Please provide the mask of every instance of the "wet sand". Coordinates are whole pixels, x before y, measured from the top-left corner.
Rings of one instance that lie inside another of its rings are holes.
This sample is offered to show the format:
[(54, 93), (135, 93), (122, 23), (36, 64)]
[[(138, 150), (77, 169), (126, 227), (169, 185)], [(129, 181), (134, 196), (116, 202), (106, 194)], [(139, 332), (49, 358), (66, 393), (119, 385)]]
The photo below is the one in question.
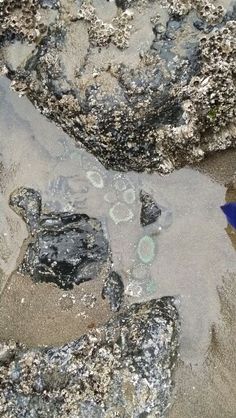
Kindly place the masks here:
[(227, 184), (233, 177), (235, 173), (236, 167), (236, 151), (233, 149), (229, 149), (221, 152), (217, 152), (209, 156), (195, 167), (202, 173), (207, 175), (214, 181), (223, 185)]
[(8, 282), (1, 298), (0, 311), (0, 334), (2, 339), (20, 341), (28, 346), (53, 345), (59, 345), (76, 338), (83, 334), (107, 321), (112, 316), (107, 303), (101, 297), (101, 281), (86, 283), (76, 287), (73, 291), (66, 292), (51, 284), (33, 283), (30, 277), (23, 277), (14, 273)]
[(203, 364), (198, 369), (193, 369), (180, 361), (176, 376), (176, 385), (173, 405), (166, 417), (171, 418), (234, 418), (236, 415), (236, 352), (235, 348), (236, 340), (236, 275), (227, 274), (223, 279), (223, 284), (218, 290), (221, 309), (221, 319), (220, 323), (212, 324), (211, 331), (211, 341)]
[[(90, 282), (86, 291), (79, 286), (63, 297), (64, 292), (49, 284), (34, 284), (30, 278), (23, 278), (11, 273), (16, 269), (23, 241), (28, 235), (23, 221), (8, 206), (8, 196), (15, 188), (23, 185), (33, 187), (41, 192), (45, 211), (57, 210), (82, 212), (101, 219), (112, 248), (114, 267), (123, 277), (126, 290), (126, 303), (174, 294), (179, 300), (179, 307), (182, 319), (182, 333), (180, 349), (180, 364), (176, 377), (176, 399), (169, 415), (172, 418), (219, 417), (234, 418), (236, 414), (233, 385), (235, 377), (234, 360), (231, 333), (235, 328), (233, 277), (236, 273), (235, 248), (224, 217), (219, 208), (226, 198), (226, 186), (235, 171), (234, 160), (235, 152), (231, 151), (217, 155), (213, 166), (206, 162), (196, 168), (183, 169), (168, 176), (129, 173), (123, 174), (105, 170), (97, 160), (83, 150), (75, 147), (74, 142), (52, 124), (43, 118), (25, 98), (20, 99), (9, 90), (8, 83), (3, 77), (0, 81), (0, 151), (2, 163), (0, 183), (0, 256), (0, 287), (2, 294), (0, 301), (0, 340), (12, 338), (32, 346), (46, 344), (58, 344), (76, 338), (90, 328), (106, 320), (110, 314), (104, 301), (99, 300), (102, 282)], [(151, 193), (160, 205), (167, 208), (172, 218), (171, 222), (164, 222), (161, 232), (156, 224), (146, 228), (141, 228), (139, 218), (140, 210), (139, 193), (141, 189)], [(139, 240), (146, 235), (152, 239), (155, 245), (155, 257), (150, 264), (140, 266), (137, 251)], [(132, 213), (129, 220), (115, 223), (111, 216), (111, 210), (117, 203), (122, 204), (123, 216)], [(87, 308), (84, 318), (85, 309), (81, 300), (84, 293), (93, 293), (99, 303), (92, 308)], [(94, 171), (99, 182), (90, 182)], [(127, 203), (127, 189), (133, 198)], [(228, 320), (224, 316), (225, 309), (229, 311)], [(222, 304), (231, 308), (222, 308)]]

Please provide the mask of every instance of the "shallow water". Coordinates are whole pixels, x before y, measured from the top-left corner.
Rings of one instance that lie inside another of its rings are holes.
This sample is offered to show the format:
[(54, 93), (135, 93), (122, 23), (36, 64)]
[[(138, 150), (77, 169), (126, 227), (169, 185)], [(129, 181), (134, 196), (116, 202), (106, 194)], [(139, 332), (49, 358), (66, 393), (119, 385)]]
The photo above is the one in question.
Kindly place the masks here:
[[(104, 229), (109, 238), (112, 251), (114, 267), (123, 277), (126, 290), (126, 303), (174, 294), (178, 298), (182, 322), (182, 332), (180, 357), (191, 376), (192, 370), (199, 376), (204, 368), (212, 333), (212, 324), (220, 324), (222, 309), (217, 289), (222, 286), (223, 277), (236, 274), (235, 249), (226, 231), (226, 220), (218, 207), (225, 201), (226, 187), (208, 175), (208, 166), (200, 167), (202, 171), (186, 168), (165, 177), (155, 174), (119, 173), (105, 170), (95, 158), (76, 146), (72, 140), (40, 114), (26, 98), (20, 98), (9, 90), (9, 82), (1, 77), (0, 82), (0, 224), (0, 273), (1, 304), (0, 309), (0, 336), (2, 340), (11, 338), (19, 340), (29, 345), (56, 344), (76, 338), (87, 330), (106, 320), (110, 314), (106, 303), (100, 299), (100, 281), (89, 283), (66, 293), (50, 284), (34, 284), (30, 278), (24, 278), (14, 273), (24, 239), (28, 236), (25, 224), (8, 206), (9, 195), (16, 187), (23, 186), (33, 187), (41, 192), (45, 211), (57, 210), (82, 212), (102, 220)], [(160, 222), (144, 228), (140, 226), (140, 207), (139, 194), (141, 189), (151, 193), (163, 210)], [(92, 302), (87, 306), (80, 300), (84, 297), (97, 299), (94, 307)], [(232, 164), (225, 176), (225, 181), (229, 181), (233, 171)], [(193, 417), (186, 408), (186, 414), (180, 417)], [(171, 412), (178, 411), (178, 402)]]

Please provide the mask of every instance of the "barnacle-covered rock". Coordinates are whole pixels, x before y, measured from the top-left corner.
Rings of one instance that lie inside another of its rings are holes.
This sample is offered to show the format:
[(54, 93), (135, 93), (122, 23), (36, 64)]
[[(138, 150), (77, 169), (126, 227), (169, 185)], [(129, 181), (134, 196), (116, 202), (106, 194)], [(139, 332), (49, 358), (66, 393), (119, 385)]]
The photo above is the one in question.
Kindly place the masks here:
[[(201, 130), (203, 133), (211, 130), (212, 133), (221, 133), (226, 126), (230, 137), (231, 124), (234, 133), (236, 92), (235, 85), (235, 63), (236, 43), (235, 39), (236, 33), (236, 22), (231, 21), (208, 37), (204, 37), (200, 38), (201, 51), (200, 56), (202, 63), (201, 71), (197, 77), (193, 77), (186, 89), (195, 112), (198, 116), (201, 123)], [(209, 149), (214, 148), (219, 148), (224, 147), (222, 139), (222, 143), (218, 147), (216, 143), (209, 144)]]
[(11, 195), (10, 200), (10, 204), (13, 209), (23, 217), (27, 224), (31, 233), (31, 237), (29, 238), (28, 247), (19, 271), (24, 274), (29, 274), (36, 281), (43, 281), (55, 283), (62, 288), (67, 289), (72, 288), (74, 284), (78, 284), (96, 277), (104, 264), (110, 261), (110, 253), (108, 243), (102, 228), (101, 222), (84, 214), (68, 213), (57, 213), (41, 214), (41, 198), (40, 194), (32, 189), (26, 188), (20, 188)]
[(103, 418), (119, 417), (123, 418), (157, 416), (162, 417), (169, 404), (173, 381), (173, 370), (175, 365), (178, 347), (179, 325), (178, 314), (172, 297), (166, 297), (159, 300), (153, 300), (145, 303), (132, 305), (123, 312), (103, 326), (75, 341), (58, 348), (52, 348), (29, 350), (15, 347), (13, 355), (0, 364), (0, 416), (15, 418), (31, 417), (80, 418), (98, 417)]
[[(209, 152), (235, 146), (236, 140), (235, 115), (235, 1), (226, 9), (212, 0), (148, 0), (107, 2), (105, 6), (99, 0), (75, 2), (63, 0), (57, 11), (57, 20), (46, 20), (47, 31), (39, 36), (33, 52), (14, 70), (8, 62), (5, 46), (0, 54), (1, 65), (12, 80), (12, 87), (21, 94), (25, 94), (44, 115), (53, 120), (97, 157), (106, 167), (121, 170), (157, 170), (164, 174), (184, 165), (199, 161)], [(24, 4), (32, 3), (37, 22), (41, 22), (44, 2), (25, 0), (20, 9), (24, 15)], [(14, 10), (7, 8), (7, 0), (3, 0), (2, 17), (14, 15)], [(27, 41), (27, 36), (19, 35), (21, 40)], [(2, 40), (7, 37), (5, 31)]]

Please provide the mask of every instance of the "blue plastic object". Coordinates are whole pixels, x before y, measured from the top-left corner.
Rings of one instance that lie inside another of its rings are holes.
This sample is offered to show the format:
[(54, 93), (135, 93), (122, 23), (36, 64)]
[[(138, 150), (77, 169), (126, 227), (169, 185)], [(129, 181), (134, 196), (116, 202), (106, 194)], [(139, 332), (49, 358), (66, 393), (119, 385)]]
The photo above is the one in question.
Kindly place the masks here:
[(221, 208), (225, 215), (229, 224), (236, 229), (236, 202), (229, 202), (222, 206), (221, 207)]

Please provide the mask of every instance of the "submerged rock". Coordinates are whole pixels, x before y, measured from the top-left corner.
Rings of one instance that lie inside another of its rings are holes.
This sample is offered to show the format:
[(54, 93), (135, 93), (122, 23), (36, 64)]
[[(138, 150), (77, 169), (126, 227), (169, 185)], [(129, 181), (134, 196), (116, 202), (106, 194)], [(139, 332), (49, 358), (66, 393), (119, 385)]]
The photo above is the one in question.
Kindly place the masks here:
[(151, 195), (141, 190), (140, 195), (140, 200), (142, 205), (141, 207), (140, 222), (142, 226), (146, 226), (150, 224), (155, 222), (160, 216), (162, 211), (156, 202), (152, 197)]
[(105, 325), (75, 341), (58, 348), (34, 349), (29, 350), (15, 347), (14, 354), (10, 346), (9, 355), (5, 356), (0, 364), (0, 416), (15, 418), (32, 417), (53, 418), (90, 418), (94, 417), (107, 418), (113, 417), (132, 418), (138, 418), (151, 416), (162, 417), (170, 402), (170, 397), (173, 384), (172, 376), (177, 356), (179, 329), (179, 317), (172, 297), (166, 297), (159, 300), (153, 300), (145, 303), (132, 305)]
[(53, 282), (65, 289), (72, 288), (74, 284), (78, 284), (87, 280), (93, 279), (99, 272), (104, 263), (109, 262), (109, 247), (103, 231), (101, 223), (96, 218), (91, 218), (85, 214), (67, 213), (59, 213), (41, 214), (41, 198), (39, 194), (32, 189), (20, 188), (11, 195), (10, 200), (11, 207), (18, 213), (20, 213), (28, 225), (31, 233), (34, 232), (29, 241), (28, 247), (22, 263), (19, 269), (21, 273), (31, 275), (35, 281), (40, 281)]
[(102, 295), (103, 299), (108, 298), (111, 310), (117, 312), (115, 311), (119, 311), (124, 297), (124, 285), (121, 276), (117, 273), (113, 271), (109, 274), (109, 275), (104, 284), (103, 290), (102, 291)]

